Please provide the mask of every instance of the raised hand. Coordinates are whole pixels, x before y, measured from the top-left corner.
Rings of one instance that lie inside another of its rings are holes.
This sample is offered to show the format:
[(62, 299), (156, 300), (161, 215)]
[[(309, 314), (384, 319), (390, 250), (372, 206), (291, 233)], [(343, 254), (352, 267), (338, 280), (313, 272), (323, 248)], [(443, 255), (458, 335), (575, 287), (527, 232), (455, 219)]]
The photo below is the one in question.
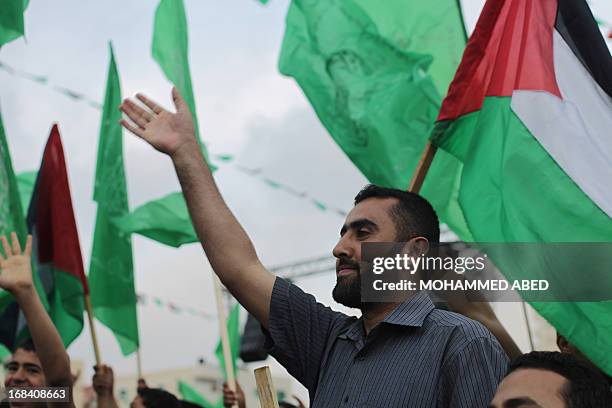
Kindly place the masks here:
[(120, 123), (128, 130), (146, 141), (158, 150), (171, 156), (183, 147), (190, 148), (199, 148), (195, 137), (194, 122), (189, 108), (177, 89), (173, 87), (172, 92), (176, 113), (169, 112), (142, 94), (137, 94), (136, 97), (144, 106), (125, 98), (119, 109), (128, 116), (132, 123), (123, 118)]
[(31, 258), (32, 236), (28, 235), (25, 248), (23, 255), (16, 232), (11, 232), (11, 246), (5, 236), (0, 237), (5, 257), (0, 254), (0, 287), (16, 295), (24, 291), (28, 291), (33, 288), (31, 266)]
[(232, 407), (245, 408), (245, 396), (243, 391), (238, 383), (236, 381), (236, 391), (231, 391), (228, 384), (226, 383), (223, 384), (223, 407)]
[(100, 366), (94, 366), (95, 373), (92, 379), (92, 385), (95, 391), (98, 396), (113, 396), (114, 378), (114, 374), (112, 368), (106, 365), (102, 365)]

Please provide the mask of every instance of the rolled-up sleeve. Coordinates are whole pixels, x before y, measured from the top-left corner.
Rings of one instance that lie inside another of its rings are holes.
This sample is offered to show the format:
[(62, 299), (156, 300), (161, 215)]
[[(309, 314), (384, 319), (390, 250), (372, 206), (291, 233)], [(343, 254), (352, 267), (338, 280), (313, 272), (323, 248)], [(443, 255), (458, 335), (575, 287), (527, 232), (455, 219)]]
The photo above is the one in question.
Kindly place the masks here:
[(304, 292), (296, 286), (281, 278), (277, 277), (274, 286), (271, 299), (268, 329), (264, 331), (266, 338), (266, 347), (269, 353), (279, 361), (288, 371), (293, 376), (312, 392), (316, 386), (321, 363), (335, 323), (346, 316), (317, 302), (313, 296)]

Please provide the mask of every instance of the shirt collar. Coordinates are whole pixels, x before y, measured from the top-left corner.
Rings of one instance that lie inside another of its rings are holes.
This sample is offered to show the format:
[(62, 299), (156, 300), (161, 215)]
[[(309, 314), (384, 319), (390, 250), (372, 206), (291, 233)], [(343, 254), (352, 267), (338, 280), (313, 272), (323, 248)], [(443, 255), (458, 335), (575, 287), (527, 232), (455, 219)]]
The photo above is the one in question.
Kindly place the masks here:
[(383, 321), (385, 323), (402, 326), (421, 327), (428, 314), (434, 309), (434, 305), (426, 292), (419, 292), (408, 300), (402, 303), (387, 316)]
[[(389, 314), (383, 321), (384, 323), (401, 326), (418, 327), (422, 327), (424, 321), (429, 313), (434, 309), (434, 305), (426, 292), (419, 292), (406, 301), (402, 303)], [(350, 323), (339, 335), (340, 338), (356, 341), (364, 337), (362, 318), (359, 318)]]

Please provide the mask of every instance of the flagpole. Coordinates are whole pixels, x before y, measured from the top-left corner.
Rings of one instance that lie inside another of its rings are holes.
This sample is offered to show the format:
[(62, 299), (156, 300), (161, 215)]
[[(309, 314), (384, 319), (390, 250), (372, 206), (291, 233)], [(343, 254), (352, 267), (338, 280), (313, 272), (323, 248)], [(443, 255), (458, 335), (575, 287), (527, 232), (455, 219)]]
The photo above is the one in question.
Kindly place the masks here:
[(525, 320), (527, 331), (529, 341), (530, 345), (531, 351), (535, 350), (535, 347), (531, 328), (526, 306), (526, 303), (523, 299), (521, 303), (522, 304), (522, 308)]
[(142, 379), (144, 378), (142, 374), (142, 364), (141, 351), (140, 346), (139, 346), (136, 351), (137, 370), (138, 380)]
[(424, 182), (426, 176), (437, 151), (437, 147), (430, 142), (432, 141), (428, 141), (424, 149), (416, 168), (409, 186), (408, 191), (418, 194)]
[(226, 321), (225, 310), (222, 298), (222, 292), (221, 283), (217, 275), (213, 274), (213, 281), (216, 301), (220, 335), (221, 335), (222, 348), (225, 364), (226, 375), (228, 386), (233, 393), (237, 390), (236, 383), (230, 344)]
[(93, 314), (93, 310), (89, 293), (85, 293), (85, 303), (91, 335), (97, 367), (101, 367), (102, 363), (98, 343), (97, 337), (94, 324)]

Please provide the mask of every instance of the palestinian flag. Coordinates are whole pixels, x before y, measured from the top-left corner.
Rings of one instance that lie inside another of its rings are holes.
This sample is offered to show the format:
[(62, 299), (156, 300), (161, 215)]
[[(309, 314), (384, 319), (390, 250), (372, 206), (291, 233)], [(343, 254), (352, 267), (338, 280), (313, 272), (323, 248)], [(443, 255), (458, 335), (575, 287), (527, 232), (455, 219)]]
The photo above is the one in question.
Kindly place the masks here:
[[(582, 0), (488, 0), (481, 15), (442, 107), (431, 139), (436, 145), (463, 161), (459, 201), (474, 241), (482, 242), (612, 242), (612, 58), (586, 2)], [(556, 329), (606, 372), (612, 375), (612, 302), (550, 302), (532, 304)]]
[[(33, 256), (34, 268), (42, 283), (49, 307), (48, 311), (66, 347), (81, 333), (83, 326), (84, 296), (88, 291), (72, 204), (62, 145), (57, 125), (53, 125), (42, 160), (30, 202), (27, 218), (28, 231), (33, 235)], [(16, 337), (22, 333), (25, 322), (15, 302), (7, 309), (12, 314), (6, 315), (1, 324), (9, 326)], [(14, 341), (6, 345), (14, 346)], [(9, 320), (5, 319), (9, 316), (13, 317)]]

